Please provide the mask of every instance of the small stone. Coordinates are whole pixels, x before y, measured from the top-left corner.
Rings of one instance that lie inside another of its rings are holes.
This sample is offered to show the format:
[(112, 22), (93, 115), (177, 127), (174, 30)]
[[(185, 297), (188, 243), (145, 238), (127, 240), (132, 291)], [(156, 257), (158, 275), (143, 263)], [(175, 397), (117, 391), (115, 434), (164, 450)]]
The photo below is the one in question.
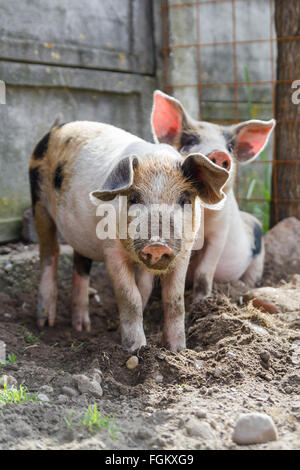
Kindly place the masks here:
[(63, 394), (60, 394), (58, 397), (57, 402), (62, 404), (67, 402), (69, 401), (69, 397)]
[(237, 422), (233, 433), (232, 440), (236, 443), (242, 445), (264, 443), (272, 441), (277, 440), (277, 430), (272, 418), (265, 414), (261, 413), (248, 413), (240, 417)]
[(52, 391), (54, 391), (52, 386), (46, 385), (42, 385), (44, 386), (40, 387), (39, 391), (43, 393), (50, 394), (54, 392)]
[(6, 246), (2, 246), (1, 248), (0, 246), (0, 255), (3, 255), (11, 253), (12, 249), (10, 247)]
[(216, 378), (219, 378), (222, 374), (222, 369), (220, 367), (216, 367), (213, 372), (213, 376)]
[(94, 288), (90, 287), (88, 289), (88, 295), (91, 296), (95, 295), (99, 292)]
[(156, 359), (161, 361), (165, 360), (165, 356), (162, 354), (157, 354), (155, 357)]
[(6, 318), (11, 318), (11, 314), (7, 313), (5, 313), (2, 315)]
[(252, 302), (253, 307), (266, 313), (274, 314), (277, 313), (277, 309), (275, 305), (262, 299), (258, 298), (254, 298)]
[(205, 421), (198, 422), (198, 421), (194, 419), (190, 419), (187, 425), (186, 426), (186, 430), (189, 436), (198, 437), (206, 440), (213, 439), (214, 437), (214, 433), (209, 423)]
[(300, 410), (300, 402), (296, 402), (298, 403), (293, 404), (291, 408), (292, 411), (295, 412), (299, 412)]
[(16, 384), (17, 386), (17, 381), (13, 376), (7, 375), (3, 375), (1, 379), (0, 380), (0, 387), (4, 388), (4, 384), (6, 384), (7, 388), (9, 388), (10, 389), (15, 387)]
[(44, 402), (49, 402), (50, 400), (48, 396), (46, 394), (42, 393), (38, 393), (37, 397), (39, 401)]
[(140, 427), (135, 434), (135, 438), (138, 439), (144, 440), (147, 439), (151, 439), (149, 438), (153, 437), (150, 431), (147, 429), (143, 427)]
[(73, 376), (73, 380), (78, 389), (81, 393), (86, 393), (95, 397), (95, 398), (99, 398), (103, 396), (103, 391), (100, 385), (96, 380), (88, 378), (88, 377), (82, 374), (78, 374), (78, 375)]
[(194, 361), (196, 368), (200, 369), (204, 367), (205, 363), (205, 361), (196, 359), (194, 359)]
[(271, 357), (269, 352), (265, 351), (261, 353), (260, 352), (260, 357), (263, 362), (267, 363), (269, 362)]
[(131, 370), (135, 369), (138, 365), (139, 364), (139, 360), (137, 356), (132, 356), (127, 360), (126, 365), (126, 367)]
[(76, 390), (72, 388), (67, 386), (63, 386), (62, 389), (63, 393), (69, 397), (74, 398), (78, 396), (79, 394)]
[(98, 303), (102, 302), (101, 301), (101, 299), (99, 295), (97, 293), (94, 297), (95, 301)]
[(194, 413), (197, 418), (202, 419), (207, 417), (207, 413), (204, 410), (200, 409), (198, 411), (197, 409)]
[(157, 375), (155, 378), (155, 382), (158, 383), (162, 383), (163, 381), (163, 376), (161, 375)]
[(10, 272), (13, 268), (13, 265), (11, 263), (7, 263), (4, 267), (4, 269), (6, 272)]
[(96, 367), (93, 371), (93, 380), (94, 380), (100, 384), (101, 384), (102, 380), (102, 373), (100, 369), (96, 369)]
[(300, 274), (294, 274), (291, 279), (291, 284), (296, 287), (299, 287), (300, 289)]

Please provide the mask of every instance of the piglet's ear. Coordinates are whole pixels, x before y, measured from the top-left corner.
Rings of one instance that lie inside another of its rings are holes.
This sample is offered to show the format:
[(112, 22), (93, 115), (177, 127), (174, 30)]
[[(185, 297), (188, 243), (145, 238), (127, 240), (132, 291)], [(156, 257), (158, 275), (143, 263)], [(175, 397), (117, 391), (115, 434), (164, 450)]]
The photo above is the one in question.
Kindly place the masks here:
[(159, 143), (166, 143), (179, 148), (184, 125), (187, 118), (186, 112), (179, 101), (172, 97), (158, 90), (154, 91), (154, 100), (151, 118), (151, 122), (154, 140)]
[(184, 161), (182, 165), (182, 169), (185, 176), (195, 187), (200, 198), (205, 206), (215, 205), (226, 199), (226, 195), (223, 191), (223, 188), (229, 177), (229, 172), (223, 168), (214, 163), (205, 156), (201, 154), (190, 154)]
[(273, 119), (269, 121), (251, 120), (237, 125), (233, 127), (233, 150), (236, 160), (240, 162), (249, 162), (257, 158), (266, 146), (277, 121)]
[(132, 186), (133, 182), (134, 174), (134, 170), (138, 164), (138, 160), (136, 156), (128, 156), (123, 159), (115, 166), (102, 186), (97, 190), (90, 193), (90, 199), (93, 204), (98, 205), (99, 203), (99, 199), (103, 201), (108, 201), (112, 200), (115, 196), (127, 190)]

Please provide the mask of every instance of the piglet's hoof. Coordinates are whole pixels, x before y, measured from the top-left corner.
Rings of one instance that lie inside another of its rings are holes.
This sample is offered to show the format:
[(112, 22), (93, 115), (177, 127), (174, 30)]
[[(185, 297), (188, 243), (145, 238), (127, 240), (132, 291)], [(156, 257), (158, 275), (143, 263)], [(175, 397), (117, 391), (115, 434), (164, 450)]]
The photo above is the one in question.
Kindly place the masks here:
[(166, 349), (172, 352), (179, 352), (184, 349), (186, 349), (186, 343), (185, 338), (175, 339), (166, 339), (164, 336), (162, 339), (162, 346)]
[(122, 341), (122, 348), (129, 352), (133, 352), (140, 349), (142, 346), (146, 346), (146, 338), (144, 334), (141, 334), (140, 336), (133, 339), (134, 338), (123, 338)]

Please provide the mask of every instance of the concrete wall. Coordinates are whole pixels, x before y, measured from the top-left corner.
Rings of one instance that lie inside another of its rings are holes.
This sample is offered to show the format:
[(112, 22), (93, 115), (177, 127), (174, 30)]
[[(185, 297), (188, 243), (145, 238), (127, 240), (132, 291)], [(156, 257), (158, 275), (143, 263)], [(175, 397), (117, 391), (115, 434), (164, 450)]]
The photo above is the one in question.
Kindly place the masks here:
[(47, 2), (43, 0), (0, 0), (1, 21), (0, 26), (0, 79), (6, 83), (6, 105), (0, 104), (0, 242), (19, 237), (22, 212), (30, 205), (28, 178), (27, 172), (29, 157), (36, 142), (49, 128), (58, 112), (62, 113), (65, 121), (80, 119), (95, 120), (114, 124), (145, 138), (151, 139), (149, 119), (152, 102), (152, 93), (155, 86), (155, 47), (152, 2), (148, 0), (54, 0)]

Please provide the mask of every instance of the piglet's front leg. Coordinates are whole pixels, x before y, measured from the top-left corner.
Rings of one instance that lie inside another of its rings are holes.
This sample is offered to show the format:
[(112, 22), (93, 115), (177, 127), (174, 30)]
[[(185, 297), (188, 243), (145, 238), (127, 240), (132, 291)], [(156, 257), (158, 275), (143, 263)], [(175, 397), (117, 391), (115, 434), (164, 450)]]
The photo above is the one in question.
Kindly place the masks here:
[(184, 296), (185, 280), (189, 257), (185, 257), (178, 261), (175, 268), (170, 272), (163, 276), (161, 281), (162, 285), (162, 298), (164, 313), (164, 321), (163, 336), (162, 340), (163, 346), (172, 351), (176, 352), (186, 348), (185, 327), (185, 311)]
[(119, 311), (121, 336), (122, 346), (129, 351), (134, 351), (138, 349), (142, 346), (146, 345), (146, 339), (143, 328), (142, 297), (136, 284), (133, 264), (128, 258), (122, 246), (116, 242), (105, 250), (105, 260), (108, 271), (112, 281), (115, 294), (117, 301)]

